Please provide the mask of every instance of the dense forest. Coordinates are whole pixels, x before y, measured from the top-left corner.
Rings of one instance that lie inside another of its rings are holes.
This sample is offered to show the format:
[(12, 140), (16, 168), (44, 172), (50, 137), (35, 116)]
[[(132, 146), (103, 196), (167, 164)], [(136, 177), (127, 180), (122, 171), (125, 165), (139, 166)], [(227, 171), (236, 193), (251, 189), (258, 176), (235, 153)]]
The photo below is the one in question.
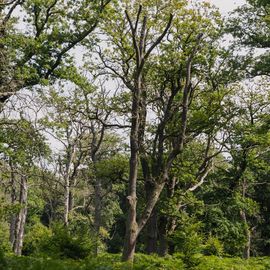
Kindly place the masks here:
[(225, 18), (209, 1), (191, 0), (0, 0), (0, 270), (40, 270), (143, 269), (270, 269), (270, 200), (270, 4), (269, 0), (249, 0)]

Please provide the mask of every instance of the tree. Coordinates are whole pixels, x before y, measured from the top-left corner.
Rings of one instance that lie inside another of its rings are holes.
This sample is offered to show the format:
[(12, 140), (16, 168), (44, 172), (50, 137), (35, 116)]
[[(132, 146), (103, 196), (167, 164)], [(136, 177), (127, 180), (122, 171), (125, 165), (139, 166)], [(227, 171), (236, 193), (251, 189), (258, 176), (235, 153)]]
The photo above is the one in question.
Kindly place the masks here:
[[(162, 41), (170, 28), (173, 17), (171, 13), (166, 20), (163, 28), (155, 29), (153, 23), (153, 11), (151, 5), (146, 5), (146, 8), (135, 3), (127, 6), (124, 12), (119, 11), (119, 16), (125, 17), (121, 22), (121, 28), (117, 36), (112, 32), (108, 33), (113, 44), (117, 46), (126, 43), (127, 47), (121, 46), (118, 55), (121, 55), (120, 62), (112, 64), (119, 64), (120, 70), (115, 69), (114, 66), (110, 65), (111, 60), (108, 61), (100, 54), (103, 65), (121, 79), (125, 85), (131, 92), (131, 119), (130, 142), (129, 189), (127, 199), (129, 204), (125, 238), (124, 243), (123, 256), (123, 260), (128, 261), (133, 261), (137, 237), (144, 226), (148, 218), (148, 214), (137, 224), (137, 183), (139, 152), (143, 143), (144, 137), (146, 117), (146, 84), (145, 80), (147, 63), (151, 54)], [(135, 22), (128, 10), (137, 10), (134, 15)], [(125, 27), (127, 22), (129, 28)], [(165, 18), (168, 16), (165, 13)], [(114, 59), (116, 61), (117, 55)]]
[[(75, 64), (74, 59), (70, 54), (71, 50), (87, 40), (91, 42), (91, 35), (106, 12), (110, 0), (84, 1), (78, 0), (74, 6), (74, 1), (52, 0), (44, 2), (40, 1), (25, 0), (7, 1), (1, 1), (0, 12), (0, 29), (1, 41), (0, 45), (1, 55), (1, 62), (0, 101), (3, 102), (16, 92), (25, 87), (31, 87), (38, 84), (46, 84), (60, 78), (72, 81), (78, 84), (86, 83), (82, 76), (80, 76)], [(23, 29), (18, 31), (18, 20)], [(17, 10), (20, 16), (16, 15)]]
[[(195, 91), (203, 86), (204, 75), (203, 68), (209, 57), (213, 61), (213, 52), (209, 43), (218, 38), (220, 20), (215, 12), (210, 10), (208, 5), (198, 5), (197, 9), (190, 10), (185, 7), (185, 2), (181, 3), (168, 3), (146, 4), (129, 8), (134, 14), (134, 23), (129, 12), (125, 11), (125, 18), (117, 26), (118, 32), (111, 32), (105, 29), (113, 49), (109, 54), (98, 52), (102, 63), (109, 73), (121, 80), (126, 88), (131, 91), (130, 100), (132, 104), (129, 112), (131, 125), (130, 138), (130, 176), (128, 201), (129, 207), (129, 214), (127, 220), (126, 237), (122, 260), (133, 260), (136, 242), (139, 234), (149, 219), (163, 189), (170, 176), (170, 171), (177, 156), (182, 153), (187, 136), (188, 111)], [(139, 158), (141, 163), (145, 182), (148, 186), (147, 191), (148, 195), (140, 219), (137, 218), (137, 183), (139, 163)], [(152, 107), (155, 117), (156, 125), (149, 126), (146, 120)], [(149, 135), (147, 129), (151, 130), (153, 144), (150, 148), (149, 155), (146, 149), (146, 139)], [(170, 10), (174, 7), (174, 20)], [(194, 21), (193, 25), (188, 25), (188, 21)], [(126, 27), (125, 20), (130, 27)], [(207, 53), (206, 59), (202, 56)], [(191, 31), (186, 31), (189, 26)]]
[(16, 120), (6, 125), (2, 125), (2, 131), (0, 139), (0, 149), (2, 157), (6, 165), (5, 167), (8, 171), (10, 182), (10, 191), (11, 203), (13, 206), (18, 202), (18, 213), (12, 214), (10, 221), (10, 240), (15, 254), (20, 255), (22, 250), (26, 218), (27, 214), (28, 192), (28, 184), (31, 178), (36, 172), (35, 167), (39, 157), (48, 155), (48, 148), (44, 141), (44, 137), (33, 127), (31, 123), (24, 119), (21, 119), (17, 121)]

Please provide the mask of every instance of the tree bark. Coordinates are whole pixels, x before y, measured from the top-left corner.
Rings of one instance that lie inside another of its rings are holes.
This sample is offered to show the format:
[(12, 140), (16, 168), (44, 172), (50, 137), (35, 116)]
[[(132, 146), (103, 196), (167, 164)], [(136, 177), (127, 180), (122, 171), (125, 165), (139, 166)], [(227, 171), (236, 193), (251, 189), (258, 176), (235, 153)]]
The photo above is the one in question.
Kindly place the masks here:
[[(134, 140), (137, 134), (133, 130), (131, 135), (131, 154), (130, 161), (129, 184), (129, 195), (127, 196), (128, 206), (128, 215), (126, 223), (126, 231), (123, 250), (122, 259), (124, 261), (128, 261), (133, 262), (136, 244), (136, 241), (138, 233), (138, 226), (136, 218), (137, 210), (137, 204), (136, 187), (137, 183), (138, 151), (136, 145), (138, 144)], [(134, 129), (138, 128), (136, 117), (132, 122), (133, 128)]]
[(94, 189), (95, 197), (94, 201), (95, 205), (94, 218), (94, 226), (97, 239), (96, 240), (95, 251), (95, 255), (98, 255), (99, 251), (99, 239), (100, 235), (101, 219), (102, 202), (101, 193), (101, 182), (99, 178), (96, 178), (95, 180)]
[(163, 215), (160, 216), (159, 225), (159, 243), (158, 252), (159, 256), (163, 256), (162, 257), (168, 254), (168, 248), (167, 231), (167, 218)]
[(70, 199), (72, 198), (70, 197), (71, 191), (70, 187), (71, 183), (71, 176), (72, 164), (74, 160), (76, 153), (76, 145), (71, 145), (68, 150), (67, 153), (67, 159), (66, 166), (64, 174), (64, 179), (65, 183), (64, 188), (64, 222), (65, 226), (68, 226), (69, 222), (69, 216), (71, 203)]
[[(11, 217), (10, 218), (10, 231), (9, 240), (13, 248), (14, 244), (16, 237), (16, 214), (12, 213)], [(16, 193), (15, 176), (14, 174), (12, 162), (10, 160), (11, 178), (11, 205), (14, 205), (16, 201)]]
[(156, 253), (158, 252), (157, 248), (158, 234), (158, 229), (157, 225), (158, 217), (157, 209), (155, 207), (154, 210), (153, 209), (152, 214), (149, 219), (147, 223), (146, 238), (146, 245), (145, 250), (147, 254), (151, 254)]
[(27, 211), (27, 204), (28, 188), (26, 179), (26, 175), (21, 177), (20, 188), (20, 196), (19, 201), (21, 208), (17, 218), (16, 229), (16, 240), (15, 238), (13, 249), (16, 255), (20, 256), (22, 252), (24, 234), (24, 230), (25, 226)]
[(64, 207), (65, 208), (64, 215), (64, 222), (65, 226), (68, 226), (69, 220), (69, 195), (70, 191), (69, 182), (69, 178), (68, 176), (65, 180), (65, 190)]

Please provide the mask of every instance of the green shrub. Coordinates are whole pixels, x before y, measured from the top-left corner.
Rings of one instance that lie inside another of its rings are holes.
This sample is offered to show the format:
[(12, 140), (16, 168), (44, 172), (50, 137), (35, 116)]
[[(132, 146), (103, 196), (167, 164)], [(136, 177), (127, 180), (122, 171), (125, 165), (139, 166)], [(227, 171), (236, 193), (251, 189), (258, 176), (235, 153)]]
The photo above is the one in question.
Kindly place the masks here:
[(92, 253), (94, 244), (91, 238), (87, 232), (84, 233), (83, 231), (79, 232), (71, 232), (65, 227), (56, 224), (52, 230), (52, 235), (45, 245), (42, 246), (42, 251), (47, 254), (51, 257), (56, 258), (62, 258), (81, 259), (85, 258)]
[(8, 253), (11, 252), (11, 245), (9, 241), (9, 226), (7, 222), (0, 222), (0, 249), (4, 252)]
[(45, 226), (40, 223), (36, 223), (30, 228), (28, 233), (26, 233), (24, 240), (23, 249), (22, 251), (23, 255), (31, 255), (35, 254), (36, 255), (42, 253), (44, 250), (44, 245), (45, 247), (52, 236), (52, 230)]
[(199, 264), (202, 250), (203, 246), (202, 242), (203, 240), (202, 236), (200, 232), (200, 228), (201, 224), (199, 223), (196, 223), (192, 224), (186, 224), (186, 226), (183, 226), (176, 231), (173, 236), (173, 243), (174, 241), (176, 251), (181, 252), (180, 256), (178, 253), (179, 258), (181, 258), (187, 266), (189, 270), (190, 269), (195, 266)]
[(223, 245), (219, 240), (218, 238), (211, 236), (210, 236), (207, 241), (204, 247), (203, 251), (204, 255), (209, 255), (222, 256), (224, 252)]
[(80, 232), (69, 229), (59, 224), (54, 224), (52, 228), (48, 228), (40, 223), (35, 223), (29, 230), (25, 237), (24, 242), (23, 251), (23, 255), (32, 255), (42, 257), (49, 257), (57, 259), (59, 258), (84, 259), (92, 253), (94, 244), (94, 240), (92, 239), (90, 234), (86, 231), (81, 230)]
[(7, 266), (7, 264), (6, 259), (4, 254), (4, 250), (0, 247), (0, 269), (5, 269), (3, 268)]

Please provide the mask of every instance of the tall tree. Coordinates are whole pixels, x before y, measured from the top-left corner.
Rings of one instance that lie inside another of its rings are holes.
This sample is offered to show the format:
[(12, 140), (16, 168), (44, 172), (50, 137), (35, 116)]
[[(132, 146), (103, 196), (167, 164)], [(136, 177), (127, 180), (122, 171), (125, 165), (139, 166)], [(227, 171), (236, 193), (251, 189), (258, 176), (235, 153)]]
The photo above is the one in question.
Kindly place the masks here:
[[(123, 260), (133, 260), (136, 242), (139, 235), (149, 218), (169, 177), (171, 169), (176, 158), (182, 151), (185, 143), (188, 118), (188, 112), (195, 90), (201, 87), (204, 74), (200, 75), (197, 66), (203, 65), (205, 59), (200, 62), (197, 61), (205, 54), (210, 55), (208, 43), (218, 37), (219, 19), (215, 11), (211, 11), (208, 5), (200, 4), (193, 10), (185, 7), (186, 1), (174, 3), (142, 3), (142, 5), (132, 5), (124, 12), (118, 11), (124, 18), (117, 25), (118, 32), (105, 30), (114, 51), (110, 50), (110, 54), (99, 52), (102, 63), (109, 73), (123, 81), (125, 87), (131, 91), (130, 99), (131, 103), (130, 116), (131, 127), (130, 136), (130, 175), (128, 196), (129, 212), (127, 219), (126, 237), (123, 253)], [(137, 214), (137, 184), (139, 159), (141, 159), (145, 182), (149, 184), (148, 195), (140, 219)], [(146, 131), (148, 113), (154, 108), (160, 107), (160, 111), (151, 111), (156, 117), (157, 124), (154, 128), (152, 141), (154, 142), (151, 158), (146, 157), (147, 152), (145, 142), (148, 135)], [(189, 26), (192, 31), (187, 31), (188, 21), (194, 22)], [(153, 76), (154, 68), (161, 72)], [(211, 19), (199, 20), (205, 16)]]

